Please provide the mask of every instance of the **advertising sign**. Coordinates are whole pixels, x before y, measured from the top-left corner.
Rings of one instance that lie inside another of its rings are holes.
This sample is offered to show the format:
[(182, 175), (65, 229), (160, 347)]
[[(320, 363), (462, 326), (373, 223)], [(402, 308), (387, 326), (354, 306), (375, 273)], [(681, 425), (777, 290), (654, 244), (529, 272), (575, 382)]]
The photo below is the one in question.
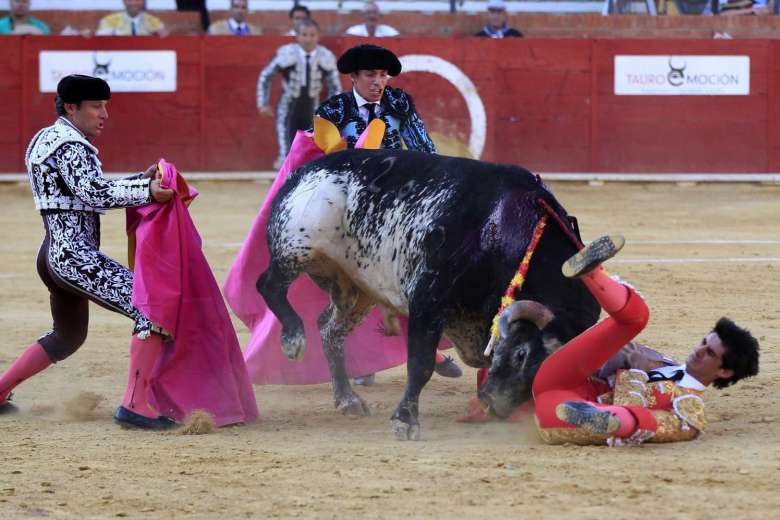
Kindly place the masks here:
[(57, 84), (62, 77), (71, 74), (82, 74), (99, 77), (107, 81), (113, 92), (175, 92), (177, 87), (177, 59), (175, 51), (41, 51), (39, 55), (39, 83), (41, 92), (56, 92)]
[(676, 55), (615, 55), (614, 60), (614, 95), (750, 95), (750, 56)]

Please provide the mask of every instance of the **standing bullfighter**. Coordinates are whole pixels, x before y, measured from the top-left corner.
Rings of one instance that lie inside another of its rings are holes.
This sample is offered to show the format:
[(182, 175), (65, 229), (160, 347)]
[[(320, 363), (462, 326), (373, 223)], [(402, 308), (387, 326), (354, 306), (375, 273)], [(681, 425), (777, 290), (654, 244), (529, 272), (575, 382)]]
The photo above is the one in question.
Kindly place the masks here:
[(261, 71), (257, 85), (257, 106), (261, 115), (272, 116), (273, 112), (269, 105), (270, 97), (271, 81), (276, 74), (281, 74), (283, 78), (282, 94), (278, 102), (276, 113), (276, 125), (279, 153), (273, 167), (279, 169), (284, 161), (297, 131), (311, 128), (314, 109), (320, 98), (324, 83), (327, 83), (328, 95), (332, 96), (342, 91), (336, 68), (336, 59), (332, 52), (319, 44), (319, 25), (313, 20), (307, 17), (296, 25), (296, 43), (283, 45), (278, 50), (273, 60)]
[(744, 378), (758, 374), (759, 348), (757, 340), (747, 331), (726, 318), (721, 318), (696, 346), (684, 365), (674, 365), (669, 361), (658, 359), (652, 360), (639, 349), (627, 361), (627, 369), (618, 370), (613, 388), (590, 376), (645, 327), (650, 313), (641, 297), (632, 289), (610, 278), (599, 264), (617, 253), (625, 241), (620, 235), (598, 238), (563, 264), (563, 275), (572, 278), (580, 278), (610, 317), (585, 331), (548, 357), (540, 367), (533, 384), (536, 417), (542, 439), (551, 444), (567, 443), (620, 445), (627, 443), (683, 441), (696, 438), (706, 425), (702, 396), (706, 386), (725, 388)]
[(72, 355), (85, 341), (87, 334), (89, 300), (135, 321), (130, 350), (129, 380), (124, 399), (114, 418), (122, 425), (151, 429), (166, 429), (175, 425), (169, 418), (160, 416), (146, 401), (146, 387), (150, 373), (162, 347), (162, 330), (156, 326), (132, 304), (133, 274), (126, 268), (99, 251), (100, 233), (100, 215), (104, 210), (146, 205), (153, 201), (168, 202), (174, 191), (162, 188), (154, 176), (156, 165), (145, 172), (122, 180), (109, 180), (103, 176), (97, 150), (89, 140), (101, 135), (108, 116), (106, 106), (111, 94), (108, 84), (100, 78), (72, 74), (62, 79), (57, 88), (56, 110), (59, 117), (54, 124), (39, 131), (33, 138), (27, 150), (25, 159), (35, 204), (43, 219), (45, 236), (37, 256), (37, 271), (49, 291), (54, 329), (29, 346), (0, 378), (0, 413), (15, 411), (15, 407), (9, 401), (9, 394), (17, 385), (55, 363)]
[(387, 128), (382, 143), (382, 148), (401, 149), (404, 143), (408, 149), (432, 153), (436, 152), (435, 145), (429, 136), (409, 94), (400, 89), (387, 86), (389, 79), (400, 74), (402, 67), (398, 58), (389, 50), (376, 45), (364, 44), (348, 49), (339, 59), (337, 65), (340, 73), (349, 74), (353, 89), (330, 98), (317, 109), (316, 114), (335, 124), (351, 149), (372, 119), (379, 118), (383, 120)]
[[(353, 86), (352, 91), (342, 93), (329, 99), (318, 108), (316, 114), (334, 123), (350, 148), (354, 147), (357, 140), (372, 120), (378, 118), (384, 121), (386, 129), (382, 142), (382, 148), (402, 149), (402, 140), (408, 149), (432, 153), (436, 153), (435, 145), (427, 133), (422, 120), (416, 110), (411, 96), (399, 88), (387, 87), (389, 79), (400, 74), (402, 67), (398, 57), (388, 49), (374, 45), (364, 44), (349, 49), (338, 60), (338, 71), (349, 75)], [(437, 352), (435, 370), (440, 376), (458, 378), (463, 372), (452, 359)], [(355, 379), (355, 383), (361, 385), (371, 385), (374, 381), (373, 373)]]

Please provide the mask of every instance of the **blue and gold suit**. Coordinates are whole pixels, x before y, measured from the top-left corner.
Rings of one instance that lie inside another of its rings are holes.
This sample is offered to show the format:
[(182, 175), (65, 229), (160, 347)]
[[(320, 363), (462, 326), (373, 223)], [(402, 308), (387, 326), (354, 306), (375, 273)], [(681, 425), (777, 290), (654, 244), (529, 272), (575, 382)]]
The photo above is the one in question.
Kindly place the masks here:
[[(386, 87), (379, 104), (382, 108), (382, 112), (378, 117), (384, 121), (387, 127), (382, 143), (382, 148), (395, 149), (402, 149), (402, 143), (409, 149), (431, 153), (436, 153), (435, 145), (426, 132), (423, 122), (416, 111), (412, 98), (399, 88)], [(335, 124), (341, 134), (346, 140), (349, 148), (353, 148), (361, 133), (366, 129), (367, 123), (361, 116), (354, 94), (351, 90), (331, 97), (316, 109), (316, 115), (324, 118)]]

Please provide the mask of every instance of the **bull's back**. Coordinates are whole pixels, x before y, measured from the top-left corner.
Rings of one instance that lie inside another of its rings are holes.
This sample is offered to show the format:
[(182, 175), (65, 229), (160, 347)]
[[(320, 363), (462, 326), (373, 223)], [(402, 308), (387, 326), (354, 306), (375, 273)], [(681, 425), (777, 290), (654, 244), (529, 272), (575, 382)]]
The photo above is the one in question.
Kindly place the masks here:
[(538, 184), (533, 175), (519, 168), (464, 159), (407, 151), (375, 150), (347, 150), (309, 163), (294, 173), (278, 196), (286, 201), (277, 213), (283, 214), (285, 243), (290, 247), (298, 247), (301, 256), (326, 258), (335, 263), (365, 290), (402, 312), (408, 312), (409, 298), (419, 281), (434, 272), (435, 276), (455, 278), (466, 275), (465, 270), (483, 270), (496, 263), (490, 255), (504, 255), (503, 244), (508, 237), (492, 235), (486, 226), (501, 226), (504, 201), (513, 194), (523, 194), (538, 190)]

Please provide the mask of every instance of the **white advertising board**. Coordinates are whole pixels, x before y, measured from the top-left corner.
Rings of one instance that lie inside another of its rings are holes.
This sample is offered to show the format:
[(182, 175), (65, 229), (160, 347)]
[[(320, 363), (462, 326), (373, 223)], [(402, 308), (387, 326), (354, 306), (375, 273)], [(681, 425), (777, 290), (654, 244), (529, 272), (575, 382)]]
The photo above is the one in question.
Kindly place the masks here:
[(107, 81), (113, 92), (175, 92), (177, 88), (177, 64), (175, 51), (41, 51), (39, 55), (39, 83), (41, 92), (56, 92), (57, 84), (62, 77), (71, 74), (82, 74), (99, 77)]
[(614, 95), (750, 95), (750, 57), (730, 55), (715, 56), (693, 55), (615, 55), (614, 60)]

